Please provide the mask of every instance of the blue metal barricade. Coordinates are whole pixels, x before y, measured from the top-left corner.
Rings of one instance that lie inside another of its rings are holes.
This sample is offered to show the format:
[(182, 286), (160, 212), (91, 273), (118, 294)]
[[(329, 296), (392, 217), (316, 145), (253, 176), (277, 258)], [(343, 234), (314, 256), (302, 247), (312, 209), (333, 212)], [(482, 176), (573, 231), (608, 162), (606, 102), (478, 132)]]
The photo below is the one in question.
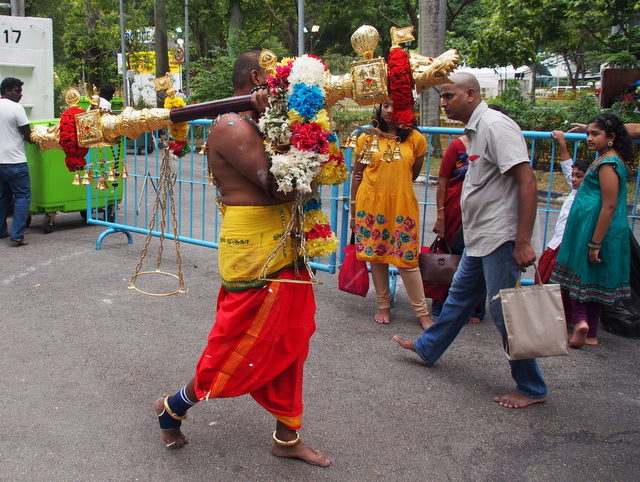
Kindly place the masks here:
[[(98, 191), (87, 185), (88, 223), (102, 225), (108, 228), (98, 238), (95, 249), (100, 249), (105, 236), (115, 233), (125, 233), (129, 242), (133, 241), (131, 233), (148, 234), (150, 218), (156, 198), (161, 154), (157, 144), (163, 133), (157, 132), (145, 135), (141, 146), (135, 140), (132, 153), (126, 156), (128, 179), (119, 181), (115, 187), (110, 184), (110, 191)], [(208, 184), (206, 157), (199, 152), (206, 139), (211, 120), (190, 121), (190, 152), (185, 157), (171, 160), (172, 171), (177, 175), (173, 190), (177, 219), (177, 231), (180, 241), (216, 249), (221, 219), (216, 205), (217, 190)], [(312, 267), (334, 274), (343, 260), (344, 248), (349, 241), (349, 210), (351, 173), (342, 186), (324, 186), (321, 191), (324, 212), (328, 215), (332, 229), (339, 236), (339, 250), (329, 257), (313, 260)], [(449, 140), (464, 133), (462, 128), (420, 127), (419, 131), (427, 137), (428, 147), (425, 161), (426, 183), (417, 185), (422, 224), (421, 244), (425, 246), (425, 239), (435, 218), (435, 199), (436, 187), (430, 185), (438, 175), (435, 171), (430, 182), (433, 161), (433, 135), (445, 136)], [(553, 183), (555, 148), (550, 132), (538, 132), (524, 131), (524, 136), (529, 145), (531, 163), (539, 159), (543, 150), (548, 151), (549, 179), (546, 195), (540, 199), (538, 213), (540, 226), (544, 226), (541, 245), (545, 247), (553, 227), (552, 218), (560, 211), (552, 205)], [(640, 172), (636, 174), (634, 195), (629, 214), (631, 228), (635, 233), (636, 220), (640, 218), (638, 211), (638, 200), (640, 189)], [(117, 190), (121, 191), (111, 198), (119, 200), (109, 207), (108, 214), (101, 219), (95, 206), (105, 204), (99, 201)], [(587, 136), (583, 134), (566, 134), (567, 141), (574, 141), (574, 158)], [(173, 239), (172, 228), (167, 207), (167, 228), (163, 235), (169, 239)], [(346, 149), (345, 159), (350, 171), (353, 162), (351, 149)], [(391, 269), (391, 287), (395, 293), (397, 270)], [(563, 179), (562, 191), (569, 191)], [(153, 231), (153, 236), (160, 236), (160, 231)], [(97, 166), (88, 158), (89, 165)], [(149, 153), (150, 144), (155, 148)], [(161, 225), (158, 218), (155, 226)]]
[[(109, 182), (109, 190), (99, 191), (87, 185), (88, 223), (106, 226), (106, 230), (99, 235), (95, 247), (100, 250), (106, 236), (116, 233), (125, 233), (129, 243), (134, 242), (131, 233), (148, 234), (159, 182), (160, 158), (161, 152), (157, 144), (164, 134), (157, 132), (144, 136), (144, 147), (139, 139), (133, 142), (132, 154), (126, 156), (128, 178), (119, 180), (116, 186)], [(206, 157), (200, 151), (212, 121), (208, 120), (190, 121), (189, 152), (185, 157), (170, 160), (172, 172), (176, 174), (176, 180), (173, 186), (173, 199), (176, 214), (177, 232), (181, 242), (194, 244), (217, 249), (221, 218), (217, 208), (217, 189), (208, 182)], [(340, 227), (339, 202), (343, 199), (340, 195), (340, 186), (324, 186), (321, 191), (324, 212), (328, 215), (332, 229), (337, 233)], [(109, 208), (113, 215), (101, 220), (95, 207), (99, 199), (116, 190), (120, 191), (121, 202), (112, 204)], [(335, 253), (325, 258), (315, 259), (310, 264), (316, 269), (335, 274), (337, 257)], [(162, 234), (168, 239), (174, 239), (169, 206), (165, 208), (167, 229)], [(88, 164), (97, 172), (99, 166), (88, 157)], [(158, 238), (161, 233), (155, 229), (152, 234)], [(148, 143), (153, 143), (155, 149), (148, 149)], [(155, 224), (160, 227), (159, 212)]]
[[(435, 219), (437, 180), (437, 171), (433, 175), (433, 182), (436, 186), (431, 186), (429, 175), (432, 171), (433, 151), (433, 135), (447, 136), (449, 143), (453, 138), (463, 134), (465, 130), (461, 128), (439, 127), (420, 127), (417, 129), (427, 137), (428, 144), (427, 153), (425, 157), (425, 168), (426, 176), (424, 190), (418, 197), (421, 210), (421, 245), (429, 245), (424, 241), (431, 231), (431, 227)], [(554, 225), (550, 220), (560, 212), (552, 206), (553, 183), (555, 162), (549, 162), (549, 177), (548, 188), (544, 196), (539, 196), (538, 219), (539, 226), (544, 226), (541, 242), (543, 249), (551, 237)], [(541, 146), (549, 151), (549, 160), (555, 160), (556, 147), (550, 132), (522, 131), (529, 145), (530, 162), (533, 166), (535, 161), (541, 154), (535, 150)], [(345, 199), (343, 206), (343, 221), (341, 225), (340, 263), (342, 261), (344, 248), (348, 242), (349, 216), (349, 192), (350, 176), (343, 188)], [(628, 218), (632, 229), (635, 233), (636, 220), (640, 218), (638, 211), (638, 199), (640, 188), (640, 170), (636, 169), (635, 191)], [(586, 139), (586, 134), (569, 133), (564, 135), (568, 142), (574, 141), (573, 154), (575, 160), (582, 144)], [(390, 268), (390, 286), (393, 300), (398, 272), (396, 268)], [(348, 166), (352, 165), (352, 149), (348, 149), (345, 154)], [(562, 190), (568, 193), (569, 188), (562, 177)], [(523, 280), (523, 284), (531, 284), (533, 280)], [(640, 145), (640, 140), (636, 139), (635, 143)]]

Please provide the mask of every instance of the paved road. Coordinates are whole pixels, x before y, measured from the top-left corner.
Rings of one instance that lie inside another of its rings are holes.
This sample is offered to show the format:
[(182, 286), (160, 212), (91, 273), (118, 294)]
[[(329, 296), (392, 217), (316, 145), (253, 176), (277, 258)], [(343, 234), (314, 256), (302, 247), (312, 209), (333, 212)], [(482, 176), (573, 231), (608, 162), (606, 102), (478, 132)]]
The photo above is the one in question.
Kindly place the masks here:
[[(59, 215), (54, 233), (43, 235), (36, 224), (28, 231), (29, 246), (17, 249), (0, 239), (0, 298), (2, 305), (0, 428), (0, 480), (350, 480), (639, 480), (640, 412), (639, 342), (602, 332), (602, 346), (574, 351), (568, 356), (540, 361), (550, 388), (549, 402), (522, 410), (507, 410), (491, 402), (491, 397), (513, 389), (506, 360), (491, 322), (467, 327), (435, 367), (429, 368), (389, 340), (394, 333), (412, 337), (420, 334), (403, 290), (399, 290), (392, 326), (373, 324), (374, 297), (359, 298), (337, 291), (335, 276), (319, 272), (317, 327), (306, 369), (304, 441), (329, 453), (335, 463), (326, 470), (275, 458), (268, 453), (274, 420), (249, 397), (211, 401), (193, 409), (184, 427), (191, 442), (184, 450), (169, 452), (161, 445), (150, 403), (159, 395), (179, 388), (190, 377), (211, 325), (219, 283), (214, 250), (188, 245), (182, 249), (187, 294), (157, 299), (126, 290), (144, 240), (139, 234), (130, 246), (121, 234), (107, 237), (100, 252), (93, 248), (101, 227), (84, 225), (77, 213)], [(165, 247), (165, 270), (176, 272), (171, 250)], [(169, 278), (148, 289), (174, 289)], [(155, 259), (151, 249), (148, 267), (153, 268)]]

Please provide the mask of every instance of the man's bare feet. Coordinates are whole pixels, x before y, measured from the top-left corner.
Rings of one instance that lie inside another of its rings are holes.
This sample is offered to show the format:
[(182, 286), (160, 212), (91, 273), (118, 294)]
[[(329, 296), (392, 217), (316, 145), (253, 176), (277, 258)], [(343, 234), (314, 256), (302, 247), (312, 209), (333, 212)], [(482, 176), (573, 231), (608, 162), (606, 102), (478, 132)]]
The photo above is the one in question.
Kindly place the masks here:
[(480, 318), (473, 316), (469, 318), (469, 323), (472, 324), (477, 324), (481, 322), (482, 320)]
[(514, 390), (514, 391), (500, 397), (494, 397), (492, 401), (499, 403), (502, 407), (509, 408), (523, 408), (529, 405), (546, 402), (547, 398), (537, 399), (533, 399), (526, 396)]
[(377, 323), (382, 324), (389, 324), (391, 321), (390, 308), (378, 308), (378, 311), (374, 317), (374, 319)]
[[(175, 449), (183, 447), (188, 441), (184, 434), (181, 431), (179, 427), (175, 429), (167, 430), (161, 430), (161, 439), (165, 444), (167, 448), (171, 449)], [(158, 415), (164, 410), (164, 398), (162, 397), (155, 401), (153, 406), (155, 414)]]
[(575, 326), (572, 334), (568, 341), (568, 343), (571, 348), (578, 349), (582, 347), (585, 344), (589, 327), (586, 321), (580, 320)]
[(399, 344), (402, 348), (410, 350), (416, 352), (414, 345), (412, 340), (406, 339), (401, 337), (395, 334), (392, 338), (395, 342)]
[(287, 447), (278, 445), (274, 442), (271, 449), (272, 454), (278, 457), (299, 459), (309, 464), (324, 467), (331, 465), (331, 461), (327, 455), (300, 442), (293, 446)]
[(585, 341), (585, 345), (592, 346), (597, 346), (599, 343), (599, 341), (597, 337), (587, 337)]
[(434, 322), (430, 317), (428, 314), (427, 315), (421, 316), (417, 318), (417, 319), (423, 330), (427, 330)]

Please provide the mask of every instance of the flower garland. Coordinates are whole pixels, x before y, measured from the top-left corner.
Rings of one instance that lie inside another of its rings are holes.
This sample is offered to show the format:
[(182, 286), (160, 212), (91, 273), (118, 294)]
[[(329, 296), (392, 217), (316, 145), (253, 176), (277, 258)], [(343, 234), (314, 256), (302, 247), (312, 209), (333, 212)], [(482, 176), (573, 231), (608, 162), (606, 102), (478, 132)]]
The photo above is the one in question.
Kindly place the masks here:
[(303, 209), (304, 213), (304, 226), (306, 245), (306, 249), (310, 256), (319, 257), (330, 255), (336, 250), (338, 244), (338, 240), (336, 236), (332, 231), (327, 216), (322, 212), (320, 200), (316, 198), (311, 198), (305, 205)]
[[(169, 132), (174, 141), (169, 142), (169, 148), (172, 153), (178, 157), (182, 157), (189, 152), (189, 147), (186, 140), (188, 132), (189, 126), (187, 122), (182, 122), (180, 123), (169, 125)], [(183, 98), (173, 95), (165, 98), (164, 104), (164, 108), (169, 109), (184, 107), (186, 104)]]
[[(337, 137), (331, 133), (331, 121), (325, 106), (323, 84), (326, 67), (317, 56), (305, 55), (295, 59), (289, 58), (282, 59), (275, 67), (275, 73), (268, 81), (270, 104), (257, 125), (267, 139), (266, 148), (271, 157), (271, 170), (280, 191), (287, 193), (294, 190), (303, 195), (315, 195), (314, 184), (340, 184), (347, 179), (347, 171), (343, 155), (337, 144)], [(304, 205), (304, 234), (308, 256), (326, 256), (336, 250), (337, 239), (321, 209), (319, 198), (314, 196)]]
[(71, 106), (62, 113), (60, 120), (59, 143), (65, 153), (65, 163), (69, 171), (72, 172), (83, 170), (86, 164), (85, 157), (89, 149), (80, 147), (77, 140), (77, 132), (76, 128), (75, 115), (86, 112), (77, 106)]
[(413, 110), (413, 79), (411, 73), (411, 69), (409, 55), (401, 48), (394, 48), (390, 50), (388, 61), (388, 80), (390, 95), (393, 105), (393, 111), (391, 115), (391, 120), (399, 127), (403, 129), (407, 129), (412, 127), (415, 121)]
[(268, 140), (267, 150), (272, 157), (272, 171), (280, 191), (287, 193), (295, 188), (298, 192), (308, 194), (312, 192), (311, 182), (326, 184), (341, 184), (347, 179), (347, 172), (342, 153), (337, 145), (337, 137), (331, 133), (331, 122), (325, 106), (325, 98), (322, 86), (326, 67), (318, 57), (310, 55), (304, 55), (296, 59), (284, 58), (275, 67), (275, 74), (268, 79), (271, 105), (262, 116), (258, 124), (259, 128)]

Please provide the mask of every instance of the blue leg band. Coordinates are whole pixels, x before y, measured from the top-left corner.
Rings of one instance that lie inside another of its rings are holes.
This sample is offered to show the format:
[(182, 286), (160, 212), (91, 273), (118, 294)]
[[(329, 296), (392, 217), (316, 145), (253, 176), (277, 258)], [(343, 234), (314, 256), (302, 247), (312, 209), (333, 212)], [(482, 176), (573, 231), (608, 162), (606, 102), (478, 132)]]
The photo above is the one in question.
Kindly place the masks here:
[[(185, 386), (182, 389), (172, 396), (165, 398), (165, 405), (162, 412), (158, 414), (158, 418), (161, 430), (171, 430), (181, 427), (182, 419), (176, 419), (175, 416), (182, 418), (182, 417), (186, 418), (186, 413), (189, 408), (195, 404), (193, 403), (186, 394)], [(167, 404), (169, 409), (167, 411)]]

